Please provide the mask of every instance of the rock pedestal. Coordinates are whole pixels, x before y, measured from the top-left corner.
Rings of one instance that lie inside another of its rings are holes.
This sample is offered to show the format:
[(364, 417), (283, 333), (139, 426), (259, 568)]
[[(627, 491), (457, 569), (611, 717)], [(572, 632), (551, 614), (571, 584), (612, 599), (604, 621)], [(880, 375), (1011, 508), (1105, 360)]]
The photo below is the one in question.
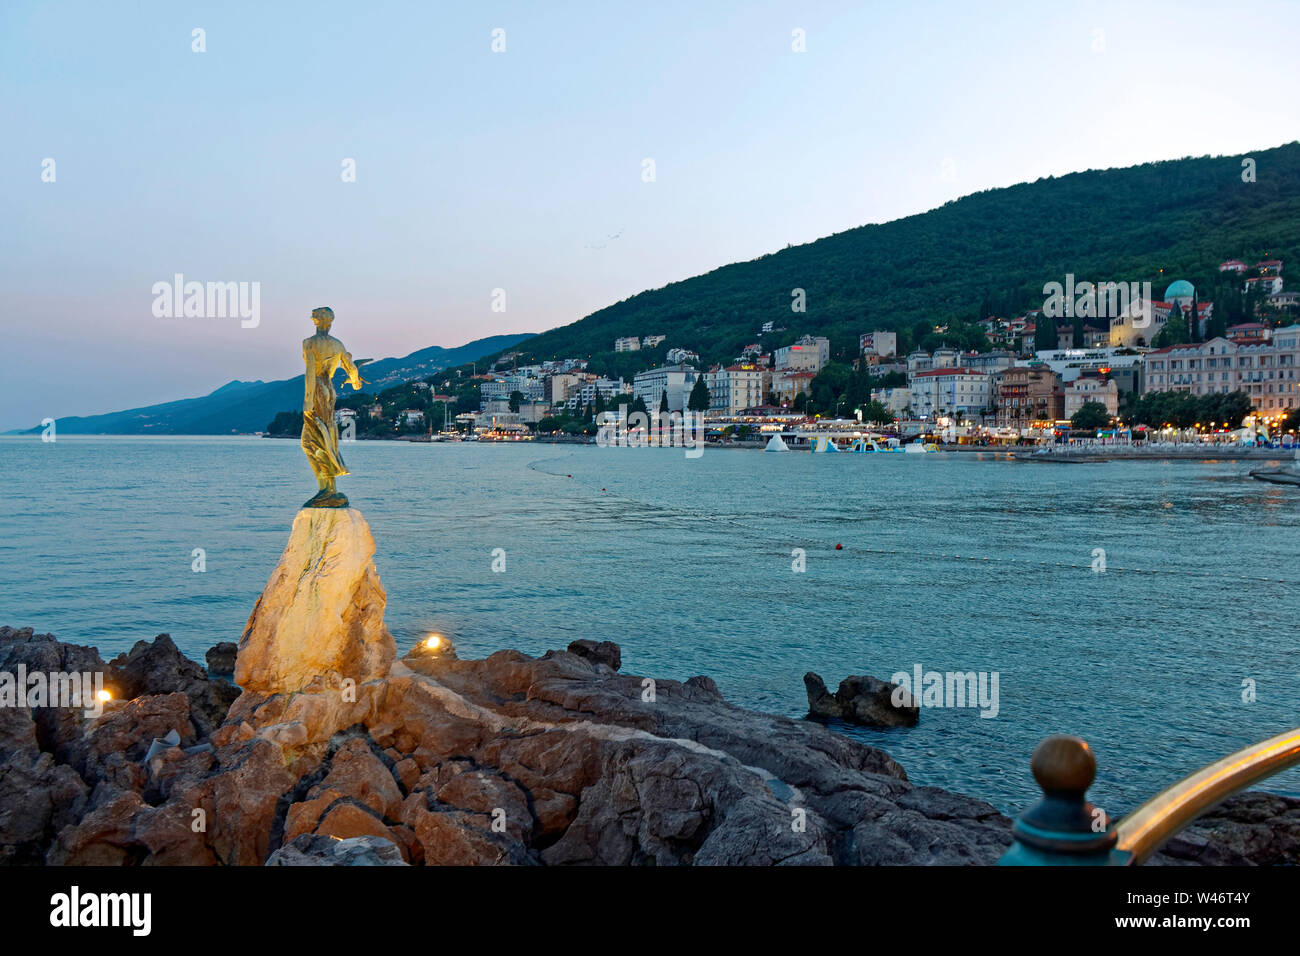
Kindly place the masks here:
[(395, 641), (384, 623), (386, 596), (373, 561), (375, 546), (368, 524), (357, 509), (300, 509), (294, 521), (287, 547), (253, 610), (239, 643), (234, 681), (246, 691), (264, 694), (288, 693), (301, 690), (318, 678), (329, 679), (331, 674), (360, 683), (386, 676), (396, 653)]

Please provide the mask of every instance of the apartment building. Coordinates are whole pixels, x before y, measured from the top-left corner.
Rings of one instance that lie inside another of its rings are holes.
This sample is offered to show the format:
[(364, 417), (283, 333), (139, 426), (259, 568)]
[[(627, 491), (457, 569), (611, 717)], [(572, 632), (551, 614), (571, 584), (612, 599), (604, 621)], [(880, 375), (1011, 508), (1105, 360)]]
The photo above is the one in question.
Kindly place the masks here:
[(1274, 330), (1271, 339), (1255, 338), (1230, 339), (1217, 337), (1206, 342), (1177, 345), (1146, 353), (1142, 358), (1144, 369), (1144, 392), (1183, 391), (1196, 395), (1242, 391), (1248, 395), (1254, 408), (1265, 413), (1300, 408), (1300, 381), (1297, 377), (1297, 367), (1300, 363), (1300, 324)]
[(865, 356), (874, 356), (878, 358), (888, 358), (897, 355), (897, 332), (877, 331), (860, 335), (860, 353)]
[(668, 365), (651, 369), (636, 374), (633, 383), (634, 397), (641, 398), (650, 412), (658, 412), (666, 392), (668, 410), (681, 412), (686, 410), (686, 404), (691, 390), (700, 374), (697, 369), (684, 365)]
[(1103, 405), (1110, 416), (1118, 415), (1118, 404), (1119, 388), (1115, 381), (1107, 379), (1096, 373), (1086, 373), (1063, 385), (1063, 418), (1071, 419), (1085, 403), (1094, 402)]
[(795, 369), (819, 372), (830, 360), (830, 344), (828, 338), (805, 335), (791, 345), (775, 350), (775, 364), (777, 369)]
[(1006, 369), (997, 376), (991, 390), (996, 422), (999, 427), (1027, 428), (1039, 423), (1060, 420), (1064, 414), (1064, 396), (1059, 376), (1045, 364), (1035, 363)]
[(871, 391), (871, 399), (879, 403), (896, 417), (903, 417), (910, 406), (911, 392), (908, 387), (877, 388)]
[(909, 381), (909, 403), (914, 417), (927, 420), (954, 416), (971, 418), (981, 416), (990, 405), (990, 375), (962, 367), (942, 367), (916, 373)]
[(487, 402), (508, 399), (513, 392), (518, 391), (529, 401), (541, 401), (545, 399), (545, 382), (541, 378), (519, 374), (496, 377), (489, 381), (484, 381), (480, 387), (480, 397), (482, 402)]
[(744, 409), (763, 405), (771, 382), (771, 372), (752, 364), (736, 364), (723, 368), (717, 368), (705, 373), (705, 380), (710, 396), (710, 412), (717, 415), (736, 416)]

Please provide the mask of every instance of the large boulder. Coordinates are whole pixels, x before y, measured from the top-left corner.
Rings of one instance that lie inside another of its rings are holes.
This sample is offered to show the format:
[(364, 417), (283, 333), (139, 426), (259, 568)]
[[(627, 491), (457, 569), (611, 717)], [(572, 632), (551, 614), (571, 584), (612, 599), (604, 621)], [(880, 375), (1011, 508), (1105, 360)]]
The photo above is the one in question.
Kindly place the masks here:
[(310, 508), (300, 510), (294, 520), (289, 541), (249, 619), (239, 643), (234, 681), (245, 690), (260, 694), (293, 693), (320, 679), (350, 680), (358, 684), (386, 676), (396, 655), (396, 643), (384, 623), (386, 596), (373, 561), (375, 546), (368, 524), (357, 509)]
[(237, 657), (238, 645), (231, 641), (223, 641), (216, 644), (206, 651), (205, 656), (209, 673), (215, 676), (233, 676)]
[(572, 653), (596, 663), (604, 663), (616, 672), (621, 666), (621, 648), (616, 642), (604, 641), (599, 642), (588, 639), (578, 639), (569, 644), (567, 650)]
[[(239, 690), (225, 680), (212, 680), (205, 669), (182, 654), (169, 635), (160, 633), (153, 641), (138, 641), (129, 652), (113, 659), (108, 665), (108, 681), (119, 697), (132, 698), (177, 692), (189, 697), (190, 715), (200, 736), (207, 737), (223, 722), (232, 703), (239, 695)], [(183, 737), (185, 728), (176, 728)]]
[[(919, 706), (909, 693), (895, 684), (867, 675), (847, 676), (840, 684), (836, 693), (832, 695), (819, 675), (810, 672), (803, 676), (809, 703), (809, 716), (819, 719), (838, 719), (862, 725), (877, 727), (911, 726), (916, 724), (919, 716)], [(899, 691), (900, 705), (894, 703), (895, 691)]]

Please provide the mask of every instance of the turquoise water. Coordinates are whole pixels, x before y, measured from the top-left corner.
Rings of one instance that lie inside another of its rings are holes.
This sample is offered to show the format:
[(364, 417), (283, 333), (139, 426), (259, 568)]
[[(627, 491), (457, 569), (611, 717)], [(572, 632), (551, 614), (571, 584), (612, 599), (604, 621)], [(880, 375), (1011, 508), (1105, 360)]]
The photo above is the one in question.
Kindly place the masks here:
[[(353, 475), (340, 484), (373, 527), (391, 627), (403, 651), (431, 629), (453, 636), (462, 657), (510, 647), (537, 654), (582, 636), (622, 644), (625, 671), (677, 679), (708, 673), (731, 702), (797, 717), (807, 710), (802, 675), (813, 669), (833, 688), (846, 674), (925, 670), (998, 672), (999, 713), (985, 720), (976, 709), (926, 709), (915, 729), (849, 732), (892, 753), (917, 782), (962, 790), (1016, 813), (1035, 798), (1027, 760), (1037, 740), (1053, 732), (1077, 733), (1092, 742), (1101, 766), (1093, 800), (1113, 814), (1125, 811), (1169, 782), (1239, 747), (1300, 724), (1296, 570), (1300, 565), (1300, 489), (1253, 482), (1246, 463), (1019, 464), (977, 455), (820, 456), (711, 449), (692, 461), (678, 449), (360, 442), (344, 447)], [(99, 646), (106, 658), (164, 630), (195, 660), (216, 641), (236, 640), (284, 544), (293, 515), (315, 488), (297, 441), (252, 439), (145, 439), (72, 437), (45, 444), (32, 437), (0, 439), (0, 469), (6, 488), (0, 549), (0, 621)], [(1300, 792), (1300, 771), (1273, 779), (1272, 789)], [(1242, 679), (1255, 680), (1257, 701), (1242, 702)], [(194, 548), (205, 549), (206, 572), (191, 571)], [(806, 550), (806, 572), (792, 572), (794, 548)], [(491, 571), (495, 548), (505, 548), (506, 572)], [(1107, 573), (1090, 570), (1098, 547), (1106, 551)]]

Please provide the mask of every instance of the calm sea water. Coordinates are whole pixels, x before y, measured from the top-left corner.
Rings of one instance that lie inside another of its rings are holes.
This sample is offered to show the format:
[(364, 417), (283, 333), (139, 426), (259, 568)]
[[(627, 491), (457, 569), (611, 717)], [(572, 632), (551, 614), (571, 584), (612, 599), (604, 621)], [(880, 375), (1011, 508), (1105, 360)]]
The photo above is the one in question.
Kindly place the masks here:
[[(916, 728), (887, 731), (845, 730), (895, 755), (916, 782), (961, 790), (1017, 813), (1037, 796), (1027, 763), (1035, 743), (1051, 732), (1077, 733), (1093, 743), (1101, 767), (1092, 799), (1115, 815), (1219, 755), (1300, 724), (1300, 660), (1297, 655), (1300, 489), (1253, 482), (1244, 463), (1021, 464), (975, 455), (822, 456), (715, 450), (688, 461), (680, 450), (534, 445), (361, 443), (345, 446), (352, 475), (341, 486), (372, 525), (391, 627), (402, 652), (431, 629), (453, 636), (461, 656), (479, 657), (505, 647), (538, 654), (582, 637), (619, 641), (627, 672), (679, 679), (708, 673), (733, 703), (797, 717), (807, 710), (802, 674), (816, 670), (832, 688), (847, 674), (925, 670), (998, 672), (1000, 711), (992, 720), (973, 709), (925, 709)], [(33, 437), (0, 439), (4, 491), (0, 562), (0, 621), (98, 646), (106, 658), (162, 631), (196, 660), (216, 641), (236, 640), (284, 545), (293, 514), (316, 489), (297, 442), (256, 439), (148, 439), (70, 437), (46, 444)], [(1300, 792), (1300, 772), (1272, 781), (1278, 791)], [(806, 573), (792, 572), (794, 548), (806, 550)], [(195, 547), (206, 552), (206, 572), (190, 570)], [(1105, 549), (1107, 573), (1090, 570), (1097, 548)], [(491, 570), (496, 547), (506, 551), (505, 573)], [(1242, 702), (1244, 679), (1255, 681), (1257, 701)]]

